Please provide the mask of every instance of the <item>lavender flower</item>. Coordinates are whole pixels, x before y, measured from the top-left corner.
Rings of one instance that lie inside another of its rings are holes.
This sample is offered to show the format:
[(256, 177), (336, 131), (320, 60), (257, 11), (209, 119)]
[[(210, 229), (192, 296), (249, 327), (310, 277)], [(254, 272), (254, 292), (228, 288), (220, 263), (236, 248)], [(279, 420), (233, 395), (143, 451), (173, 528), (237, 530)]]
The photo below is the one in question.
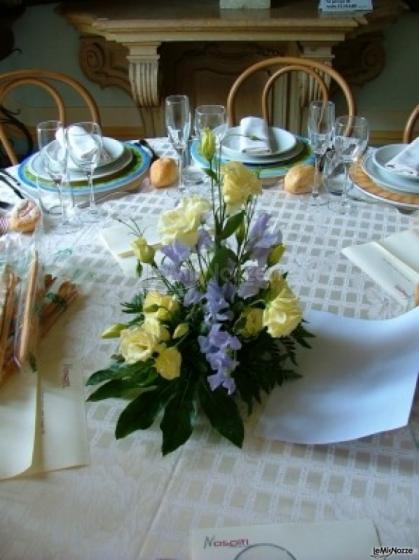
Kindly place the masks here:
[(257, 260), (259, 266), (265, 266), (268, 255), (273, 246), (277, 245), (282, 242), (282, 235), (280, 231), (274, 232), (270, 231), (268, 228), (271, 217), (268, 213), (262, 212), (258, 217), (249, 232), (249, 249), (252, 259)]
[(191, 251), (190, 247), (188, 247), (177, 240), (175, 240), (169, 244), (164, 246), (160, 249), (163, 254), (172, 261), (175, 266), (180, 266), (189, 256)]
[(241, 298), (246, 299), (251, 297), (257, 294), (262, 289), (266, 288), (268, 282), (265, 280), (263, 270), (257, 266), (251, 266), (246, 269), (246, 273), (247, 277), (242, 282), (238, 290), (238, 294)]

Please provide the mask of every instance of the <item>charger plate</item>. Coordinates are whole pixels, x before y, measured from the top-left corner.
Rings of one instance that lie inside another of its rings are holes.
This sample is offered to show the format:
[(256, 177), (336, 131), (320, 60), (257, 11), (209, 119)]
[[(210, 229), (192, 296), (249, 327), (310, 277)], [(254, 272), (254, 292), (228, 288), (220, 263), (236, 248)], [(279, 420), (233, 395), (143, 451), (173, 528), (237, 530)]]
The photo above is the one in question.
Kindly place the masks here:
[[(94, 180), (94, 189), (95, 193), (102, 193), (117, 190), (127, 190), (137, 184), (147, 171), (150, 165), (151, 160), (150, 156), (141, 146), (127, 143), (125, 145), (132, 155), (131, 163), (124, 169), (114, 174), (105, 176)], [(29, 164), (30, 160), (38, 154), (35, 154), (26, 159), (19, 165), (18, 174), (20, 180), (24, 186), (28, 187), (28, 190), (32, 191), (37, 189), (39, 183), (39, 188), (44, 191), (55, 193), (56, 189), (52, 181), (48, 181), (41, 179), (35, 175), (31, 171)], [(85, 179), (78, 181), (71, 181), (72, 191), (75, 196), (85, 196), (89, 194), (90, 190)], [(64, 188), (63, 193), (70, 192), (69, 188)]]
[(389, 190), (376, 184), (365, 172), (362, 167), (362, 164), (353, 164), (350, 169), (350, 176), (353, 182), (354, 187), (365, 194), (383, 202), (386, 202), (397, 207), (411, 209), (419, 209), (419, 194), (406, 194)]
[[(242, 163), (256, 172), (261, 179), (271, 179), (283, 177), (293, 165), (299, 163), (314, 164), (314, 156), (306, 138), (297, 137), (298, 142), (302, 143), (302, 149), (298, 154), (286, 161), (282, 161), (277, 163), (257, 165), (243, 162)], [(191, 146), (191, 154), (192, 158), (197, 165), (202, 168), (208, 168), (208, 161), (199, 153), (199, 140), (194, 140)], [(223, 155), (221, 158), (221, 163), (226, 163), (229, 161), (238, 161), (233, 158), (227, 158)]]

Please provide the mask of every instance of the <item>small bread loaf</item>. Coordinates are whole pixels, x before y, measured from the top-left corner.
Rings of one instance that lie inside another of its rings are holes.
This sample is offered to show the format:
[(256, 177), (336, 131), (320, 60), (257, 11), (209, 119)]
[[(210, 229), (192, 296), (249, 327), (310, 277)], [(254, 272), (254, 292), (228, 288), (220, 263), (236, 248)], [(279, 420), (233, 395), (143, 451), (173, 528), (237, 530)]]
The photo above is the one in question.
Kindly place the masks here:
[(284, 190), (289, 193), (298, 194), (308, 193), (312, 191), (315, 169), (313, 166), (305, 164), (297, 164), (290, 169), (285, 176), (284, 181)]
[(175, 160), (171, 158), (164, 157), (160, 158), (153, 163), (150, 168), (150, 180), (153, 186), (159, 188), (168, 186), (172, 184), (177, 181), (178, 175), (178, 170), (177, 165)]
[(41, 217), (41, 213), (39, 207), (32, 201), (26, 199), (17, 204), (13, 209), (9, 217), (9, 226), (10, 230), (20, 232), (32, 232), (35, 228)]

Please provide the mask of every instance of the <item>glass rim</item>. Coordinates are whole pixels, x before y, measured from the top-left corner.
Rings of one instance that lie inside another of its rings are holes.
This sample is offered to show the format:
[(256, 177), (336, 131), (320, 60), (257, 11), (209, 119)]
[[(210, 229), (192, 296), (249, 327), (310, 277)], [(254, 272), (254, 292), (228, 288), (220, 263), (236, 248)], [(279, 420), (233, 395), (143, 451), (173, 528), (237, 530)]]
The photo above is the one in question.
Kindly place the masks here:
[(182, 102), (186, 100), (187, 100), (189, 104), (189, 97), (185, 94), (175, 94), (165, 97), (165, 103), (177, 103)]
[(204, 104), (196, 107), (195, 110), (196, 113), (209, 112), (217, 113), (221, 112), (225, 113), (227, 108), (223, 105), (219, 104)]
[(55, 120), (51, 119), (51, 120), (42, 121), (38, 123), (37, 124), (36, 126), (37, 130), (40, 129), (50, 130), (59, 127), (63, 127), (64, 129), (64, 125), (63, 121), (59, 120)]
[(359, 124), (362, 122), (368, 123), (368, 122), (367, 118), (363, 116), (353, 115), (343, 115), (345, 116), (340, 116), (335, 118), (335, 124), (346, 124), (349, 122), (353, 123), (356, 127), (357, 122)]

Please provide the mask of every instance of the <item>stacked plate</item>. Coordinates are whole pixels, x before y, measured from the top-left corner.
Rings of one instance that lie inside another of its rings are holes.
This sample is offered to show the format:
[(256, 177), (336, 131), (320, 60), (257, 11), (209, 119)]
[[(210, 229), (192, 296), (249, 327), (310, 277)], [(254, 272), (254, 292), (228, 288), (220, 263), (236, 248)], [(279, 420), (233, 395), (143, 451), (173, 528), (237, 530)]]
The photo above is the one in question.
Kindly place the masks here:
[[(240, 127), (231, 127), (227, 132), (222, 142), (221, 155), (221, 160), (223, 163), (229, 161), (238, 161), (257, 170), (261, 179), (277, 178), (285, 175), (292, 165), (296, 163), (312, 163), (314, 160), (311, 150), (306, 139), (296, 136), (285, 130), (274, 127), (270, 128), (271, 138), (271, 153), (268, 155), (260, 155), (245, 153), (240, 147)], [(192, 145), (191, 152), (192, 157), (196, 163), (202, 167), (208, 166), (206, 161), (199, 152), (199, 145), (198, 141), (194, 141)]]
[[(116, 190), (129, 190), (137, 187), (142, 177), (148, 169), (150, 164), (150, 156), (140, 145), (128, 143), (122, 143), (115, 139), (103, 137), (103, 152), (100, 162), (93, 175), (95, 192), (100, 193)], [(40, 189), (51, 192), (56, 192), (56, 188), (43, 167), (40, 153), (35, 153), (20, 164), (18, 171), (19, 177), (22, 183), (31, 189)], [(78, 169), (70, 159), (69, 164), (69, 175), (72, 191), (75, 196), (88, 196), (89, 190), (85, 172)]]
[(400, 195), (406, 195), (406, 200), (411, 198), (412, 195), (419, 195), (419, 177), (415, 177), (402, 171), (392, 169), (387, 167), (387, 163), (405, 148), (407, 144), (396, 144), (385, 146), (376, 150), (372, 153), (368, 154), (363, 163), (363, 171), (373, 180), (376, 185), (385, 190)]

